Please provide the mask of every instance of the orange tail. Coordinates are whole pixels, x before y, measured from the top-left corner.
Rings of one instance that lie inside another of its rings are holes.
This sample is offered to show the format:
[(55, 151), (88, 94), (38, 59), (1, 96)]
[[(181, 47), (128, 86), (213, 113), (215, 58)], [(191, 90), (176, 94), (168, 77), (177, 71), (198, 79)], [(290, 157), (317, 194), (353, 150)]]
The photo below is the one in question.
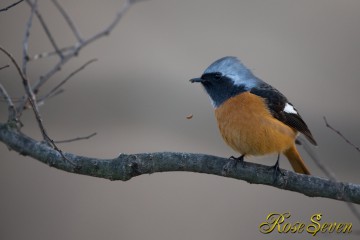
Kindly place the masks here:
[(286, 156), (289, 161), (295, 172), (304, 174), (309, 175), (310, 175), (310, 171), (309, 170), (306, 166), (300, 155), (295, 146), (295, 143), (294, 145), (285, 151), (284, 150), (284, 155)]

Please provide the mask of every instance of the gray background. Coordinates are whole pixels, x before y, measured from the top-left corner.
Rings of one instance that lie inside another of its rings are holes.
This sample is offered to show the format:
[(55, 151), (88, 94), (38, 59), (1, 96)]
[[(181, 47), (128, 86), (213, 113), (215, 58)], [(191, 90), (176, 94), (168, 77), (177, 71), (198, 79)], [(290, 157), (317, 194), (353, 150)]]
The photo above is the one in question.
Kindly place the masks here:
[[(112, 34), (88, 47), (75, 58), (42, 89), (43, 93), (89, 59), (96, 57), (100, 60), (88, 67), (67, 84), (65, 93), (47, 102), (41, 109), (48, 132), (56, 140), (86, 135), (95, 131), (99, 134), (90, 140), (61, 145), (63, 150), (78, 154), (103, 158), (116, 157), (120, 152), (129, 153), (164, 151), (200, 152), (226, 157), (236, 154), (224, 144), (218, 132), (211, 105), (206, 95), (199, 85), (191, 85), (187, 79), (199, 76), (212, 61), (226, 55), (238, 56), (258, 76), (282, 91), (298, 109), (320, 145), (315, 149), (322, 160), (342, 181), (359, 182), (359, 154), (326, 127), (321, 117), (326, 116), (330, 123), (355, 143), (360, 144), (359, 124), (360, 26), (360, 0), (246, 0), (240, 1), (190, 0), (152, 0), (135, 5), (126, 15)], [(270, 212), (292, 212), (291, 222), (301, 221), (308, 223), (311, 215), (320, 212), (326, 222), (353, 222), (355, 232), (360, 226), (344, 203), (320, 198), (309, 198), (299, 194), (221, 177), (192, 173), (159, 173), (137, 177), (127, 182), (115, 182), (62, 172), (8, 150), (5, 145), (0, 144), (0, 239), (264, 239), (299, 239), (312, 238), (309, 234), (282, 235), (275, 233), (264, 235), (258, 232), (258, 226)], [(120, 5), (119, 1), (63, 1), (63, 4), (85, 37), (93, 34), (109, 22)], [(21, 44), (29, 9), (25, 3), (0, 15), (0, 44), (21, 60)], [(71, 44), (74, 38), (66, 25), (49, 1), (39, 1), (41, 10), (55, 36), (61, 45)], [(13, 67), (0, 71), (0, 81), (14, 97), (19, 97), (23, 92), (19, 77)], [(30, 53), (47, 51), (52, 48), (35, 20), (30, 42)], [(29, 64), (29, 78), (35, 79), (56, 61), (55, 57)], [(35, 138), (41, 138), (32, 114), (29, 110), (24, 116), (25, 132)], [(357, 235), (319, 235), (312, 239), (359, 239)], [(303, 156), (314, 175), (324, 176), (303, 150)], [(268, 165), (274, 165), (275, 155), (247, 160)], [(7, 114), (5, 102), (0, 102), (0, 121), (5, 122)], [(282, 158), (281, 167), (291, 169), (286, 160)], [(0, 56), (0, 66), (9, 62), (5, 57)], [(14, 1), (0, 1), (1, 8)], [(185, 119), (190, 113), (194, 116), (191, 120)]]

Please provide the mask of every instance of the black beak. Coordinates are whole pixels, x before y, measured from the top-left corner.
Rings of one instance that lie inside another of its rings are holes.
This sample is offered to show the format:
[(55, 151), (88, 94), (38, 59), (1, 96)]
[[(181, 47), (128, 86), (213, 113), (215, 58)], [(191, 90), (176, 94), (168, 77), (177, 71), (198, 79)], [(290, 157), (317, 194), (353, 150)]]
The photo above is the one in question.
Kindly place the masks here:
[(203, 79), (202, 78), (195, 78), (188, 80), (192, 83), (201, 82), (199, 83), (203, 82)]

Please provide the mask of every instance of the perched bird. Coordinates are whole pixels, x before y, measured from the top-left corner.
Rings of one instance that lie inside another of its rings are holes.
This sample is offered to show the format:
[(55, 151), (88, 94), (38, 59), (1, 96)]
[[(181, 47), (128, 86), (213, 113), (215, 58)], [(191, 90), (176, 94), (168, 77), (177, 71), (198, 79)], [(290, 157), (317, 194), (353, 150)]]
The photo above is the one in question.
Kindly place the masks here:
[(193, 83), (197, 82), (202, 84), (208, 94), (215, 109), (215, 114), (220, 132), (225, 142), (233, 149), (242, 155), (236, 160), (243, 162), (244, 156), (256, 156), (274, 153), (278, 153), (277, 163), (273, 166), (275, 170), (279, 170), (279, 157), (281, 152), (287, 157), (295, 172), (310, 175), (310, 171), (304, 162), (296, 148), (295, 141), (300, 131), (313, 145), (317, 144), (306, 124), (301, 117), (295, 108), (282, 93), (270, 85), (258, 78), (235, 57), (228, 56), (220, 59), (211, 64), (204, 72), (200, 78), (194, 78), (189, 81)]

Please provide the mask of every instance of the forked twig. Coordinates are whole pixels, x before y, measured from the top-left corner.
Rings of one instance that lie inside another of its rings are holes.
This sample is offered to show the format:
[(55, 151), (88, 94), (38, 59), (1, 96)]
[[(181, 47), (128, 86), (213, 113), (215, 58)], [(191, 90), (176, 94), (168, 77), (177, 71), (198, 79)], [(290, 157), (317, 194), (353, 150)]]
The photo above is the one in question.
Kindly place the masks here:
[[(88, 38), (83, 40), (80, 44), (78, 43), (74, 44), (74, 46), (66, 48), (66, 51), (63, 51), (56, 47), (56, 53), (62, 53), (66, 52), (57, 64), (56, 64), (46, 73), (40, 76), (38, 80), (34, 84), (32, 88), (33, 92), (37, 94), (41, 86), (44, 84), (55, 74), (71, 59), (77, 55), (81, 49), (100, 38), (108, 35), (115, 27), (118, 24), (122, 17), (132, 4), (141, 1), (129, 0), (125, 0), (120, 9), (117, 13), (114, 19), (109, 24), (106, 28), (100, 31), (92, 36)], [(23, 99), (17, 106), (17, 111), (19, 117), (25, 108), (27, 101), (24, 96)], [(39, 16), (39, 11), (35, 11), (35, 15)], [(45, 28), (46, 24), (42, 28), (47, 29), (47, 27)], [(71, 49), (68, 52), (67, 49)], [(26, 0), (29, 1), (31, 0)]]
[(96, 59), (92, 59), (88, 61), (79, 68), (75, 70), (75, 71), (71, 73), (62, 81), (51, 90), (50, 89), (49, 93), (42, 97), (38, 100), (38, 103), (42, 103), (43, 102), (50, 97), (52, 97), (58, 94), (61, 89), (58, 89), (62, 86), (70, 79), (75, 75), (78, 73), (90, 64), (98, 60)]

